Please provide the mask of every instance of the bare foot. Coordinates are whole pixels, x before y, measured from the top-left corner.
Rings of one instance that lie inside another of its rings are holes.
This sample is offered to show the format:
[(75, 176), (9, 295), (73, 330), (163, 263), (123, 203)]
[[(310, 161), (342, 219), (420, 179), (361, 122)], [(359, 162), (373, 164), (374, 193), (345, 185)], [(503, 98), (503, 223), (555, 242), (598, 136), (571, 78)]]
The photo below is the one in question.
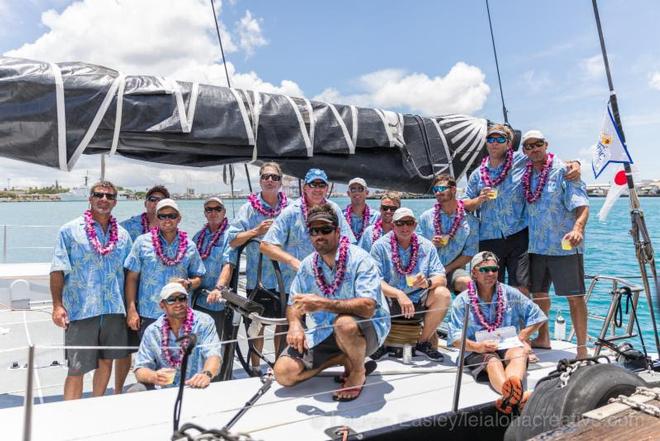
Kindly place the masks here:
[(341, 389), (336, 391), (333, 397), (334, 401), (351, 401), (355, 399), (359, 396), (366, 381), (366, 373), (363, 367), (356, 372), (351, 372), (343, 384)]

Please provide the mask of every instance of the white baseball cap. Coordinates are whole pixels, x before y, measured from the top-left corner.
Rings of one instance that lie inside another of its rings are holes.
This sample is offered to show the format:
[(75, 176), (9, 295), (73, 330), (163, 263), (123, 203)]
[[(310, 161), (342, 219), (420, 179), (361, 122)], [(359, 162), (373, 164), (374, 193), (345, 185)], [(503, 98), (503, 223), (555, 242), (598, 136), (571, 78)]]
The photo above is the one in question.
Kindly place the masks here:
[(368, 188), (367, 185), (366, 181), (362, 178), (358, 177), (355, 177), (348, 182), (348, 187), (349, 187), (354, 184), (357, 184), (361, 186), (366, 189)]
[(497, 257), (493, 252), (487, 251), (482, 251), (473, 256), (470, 263), (472, 269), (473, 268), (485, 261), (490, 260), (495, 260), (496, 262), (500, 262), (499, 261)]
[(171, 296), (175, 294), (187, 294), (186, 289), (180, 283), (176, 282), (170, 282), (163, 287), (160, 292), (160, 300), (166, 300)]
[(538, 130), (534, 129), (535, 130), (530, 130), (525, 133), (522, 137), (521, 142), (523, 144), (529, 139), (535, 139), (544, 140), (546, 139), (542, 132)]
[(169, 198), (165, 198), (158, 202), (157, 206), (156, 207), (156, 212), (157, 212), (164, 208), (169, 207), (175, 209), (180, 215), (180, 211), (178, 207), (178, 206), (174, 200)]
[(218, 197), (208, 197), (204, 202), (204, 206), (211, 202), (216, 202), (222, 206), (223, 208), (224, 206), (224, 204), (222, 200)]
[(402, 207), (396, 210), (393, 216), (393, 221), (395, 222), (404, 218), (409, 217), (410, 217), (416, 220), (416, 218), (412, 210), (408, 208)]

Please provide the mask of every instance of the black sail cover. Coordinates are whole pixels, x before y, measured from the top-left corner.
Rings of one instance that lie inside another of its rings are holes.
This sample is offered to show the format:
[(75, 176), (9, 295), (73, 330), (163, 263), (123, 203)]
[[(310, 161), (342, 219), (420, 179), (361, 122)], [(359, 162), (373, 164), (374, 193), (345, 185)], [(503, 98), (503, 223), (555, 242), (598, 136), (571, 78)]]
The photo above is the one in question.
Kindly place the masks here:
[(0, 56), (0, 156), (64, 170), (71, 170), (81, 154), (114, 154), (150, 162), (200, 167), (243, 162), (278, 161), (288, 175), (302, 177), (310, 167), (324, 168), (332, 181), (345, 182), (356, 176), (364, 177), (373, 187), (422, 193), (428, 190), (433, 176), (448, 172), (458, 179), (478, 164), (485, 151), (486, 119), (454, 114), (435, 117), (425, 117), (377, 109), (335, 104), (295, 97), (178, 81), (152, 76), (127, 76), (106, 67), (77, 62), (65, 63), (50, 63)]

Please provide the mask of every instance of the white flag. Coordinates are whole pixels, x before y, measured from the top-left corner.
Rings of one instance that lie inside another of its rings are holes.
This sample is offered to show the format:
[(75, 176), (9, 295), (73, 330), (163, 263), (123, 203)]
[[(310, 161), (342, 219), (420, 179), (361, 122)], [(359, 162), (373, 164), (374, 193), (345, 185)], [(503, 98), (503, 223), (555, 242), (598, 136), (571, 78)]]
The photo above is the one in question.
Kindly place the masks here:
[(622, 194), (628, 194), (627, 179), (625, 171), (622, 169), (614, 174), (613, 178), (604, 203), (599, 212), (598, 217), (601, 222), (605, 221), (612, 207)]
[(610, 103), (608, 102), (598, 142), (594, 147), (592, 159), (592, 167), (595, 178), (599, 176), (609, 163), (633, 163), (626, 146), (622, 139), (621, 134), (618, 130), (612, 114)]

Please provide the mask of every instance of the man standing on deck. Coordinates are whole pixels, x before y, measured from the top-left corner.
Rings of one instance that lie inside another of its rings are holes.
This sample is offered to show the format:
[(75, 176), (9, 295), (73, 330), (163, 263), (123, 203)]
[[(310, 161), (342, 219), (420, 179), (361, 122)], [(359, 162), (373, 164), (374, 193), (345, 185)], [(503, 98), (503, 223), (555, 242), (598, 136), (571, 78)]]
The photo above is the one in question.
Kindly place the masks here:
[[(342, 236), (339, 226), (341, 218), (334, 207), (327, 203), (310, 209), (307, 221), (315, 252), (303, 259), (292, 284), (287, 315), (289, 326), (287, 337), (288, 346), (278, 359), (274, 367), (275, 379), (284, 386), (291, 386), (315, 376), (325, 368), (339, 364), (344, 366), (346, 372), (339, 378), (343, 388), (334, 393), (333, 399), (337, 401), (350, 401), (358, 398), (366, 381), (365, 357), (373, 353), (383, 342), (390, 329), (387, 305), (380, 288), (379, 274), (373, 261), (365, 251), (349, 242), (349, 238)], [(303, 318), (306, 314), (313, 323), (307, 331), (303, 328)]]
[(409, 208), (399, 208), (393, 215), (394, 229), (382, 237), (372, 246), (371, 254), (382, 278), (381, 285), (384, 294), (388, 299), (392, 317), (401, 315), (408, 320), (423, 315), (424, 321), (421, 335), (415, 347), (416, 351), (435, 361), (442, 361), (443, 355), (433, 347), (436, 330), (445, 317), (451, 301), (451, 295), (446, 286), (445, 270), (432, 243), (425, 238), (415, 233), (416, 221), (414, 213)]
[(420, 217), (419, 231), (421, 235), (430, 240), (435, 245), (441, 262), (444, 266), (449, 288), (456, 293), (464, 291), (471, 279), (469, 273), (465, 270), (465, 266), (478, 251), (478, 242), (479, 228), (478, 221), (471, 214), (466, 212), (463, 201), (456, 200), (456, 181), (448, 173), (435, 177), (432, 189), (437, 201), (434, 207), (424, 212)]
[[(307, 173), (304, 180), (303, 193), (302, 197), (285, 208), (275, 220), (266, 234), (260, 245), (260, 251), (268, 257), (290, 267), (294, 272), (299, 270), (301, 260), (313, 252), (314, 250), (307, 226), (308, 211), (313, 207), (324, 204), (328, 204), (335, 210), (339, 220), (339, 226), (342, 236), (346, 236), (351, 243), (355, 243), (355, 238), (338, 205), (333, 202), (326, 200), (329, 182), (326, 173), (320, 169), (312, 168)], [(292, 280), (291, 273), (283, 273), (285, 289), (288, 293)]]
[(159, 294), (161, 287), (172, 281), (178, 281), (188, 290), (197, 289), (206, 270), (195, 245), (188, 237), (186, 233), (178, 229), (181, 218), (179, 208), (173, 199), (163, 199), (158, 204), (156, 210), (158, 221), (158, 227), (138, 237), (134, 243), (130, 253), (123, 264), (127, 270), (125, 289), (127, 308), (127, 321), (130, 328), (139, 332), (141, 339), (147, 326), (155, 321), (161, 314)]
[(366, 251), (370, 252), (372, 246), (378, 239), (392, 230), (393, 226), (392, 220), (394, 213), (401, 206), (400, 193), (396, 192), (388, 191), (381, 196), (380, 205), (380, 217), (371, 225), (365, 229), (360, 240), (358, 245)]
[(366, 228), (373, 224), (379, 217), (378, 212), (372, 211), (366, 203), (366, 199), (369, 193), (366, 181), (363, 178), (357, 177), (349, 180), (347, 194), (352, 202), (344, 208), (344, 215), (357, 241), (359, 242)]
[[(126, 346), (127, 340), (125, 321), (123, 261), (130, 251), (132, 243), (128, 232), (119, 225), (111, 213), (116, 204), (117, 191), (115, 186), (107, 181), (101, 181), (91, 187), (89, 200), (90, 208), (80, 217), (66, 224), (60, 229), (50, 272), (50, 287), (53, 303), (52, 319), (56, 325), (65, 329), (65, 346)], [(64, 400), (79, 399), (82, 395), (84, 374), (94, 369), (92, 396), (102, 396), (105, 392), (112, 369), (112, 360), (126, 357), (126, 350), (98, 350), (66, 349), (66, 356), (69, 367), (64, 386)], [(114, 392), (121, 393), (121, 387)]]
[[(584, 242), (584, 232), (589, 214), (589, 203), (584, 181), (566, 181), (564, 164), (551, 153), (547, 152), (548, 144), (544, 135), (539, 130), (530, 130), (523, 135), (522, 142), (524, 151), (528, 158), (522, 178), (522, 185), (527, 208), (530, 235), (529, 246), (531, 289), (535, 301), (547, 316), (551, 303), (548, 294), (551, 282), (557, 295), (567, 296), (573, 325), (577, 340), (577, 358), (582, 359), (589, 356), (586, 345), (587, 329), (587, 309), (585, 299), (584, 268), (583, 264)], [(533, 343), (533, 347), (550, 347), (548, 324), (540, 328), (538, 337)]]

